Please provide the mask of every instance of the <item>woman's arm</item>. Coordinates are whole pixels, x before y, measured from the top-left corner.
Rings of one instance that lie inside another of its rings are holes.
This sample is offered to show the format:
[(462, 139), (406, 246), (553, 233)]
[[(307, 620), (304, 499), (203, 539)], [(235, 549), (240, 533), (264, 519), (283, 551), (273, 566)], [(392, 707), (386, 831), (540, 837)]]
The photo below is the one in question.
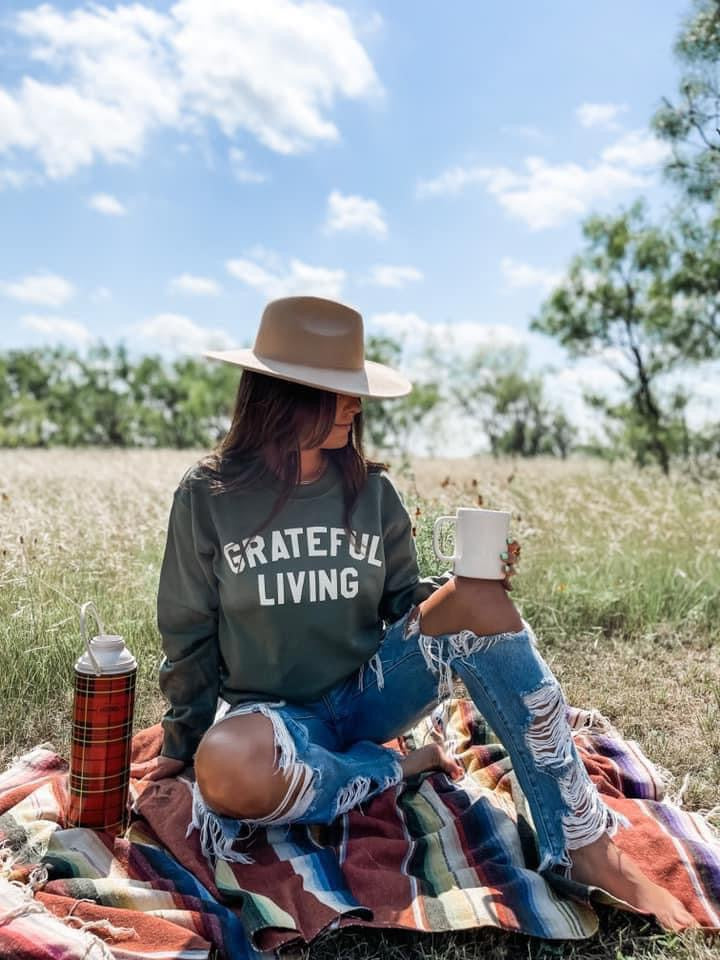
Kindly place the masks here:
[[(386, 572), (384, 592), (380, 606), (380, 617), (391, 624), (413, 606), (427, 599), (446, 583), (454, 577), (452, 570), (447, 570), (441, 574), (419, 577), (416, 548), (412, 530), (412, 522), (399, 493), (387, 476), (383, 505), (384, 541)], [(519, 559), (520, 547), (516, 540), (511, 540), (503, 554), (505, 579), (499, 582), (507, 592), (512, 589), (511, 579), (516, 573), (515, 565)]]
[(385, 583), (379, 611), (381, 618), (390, 624), (398, 619), (413, 606), (428, 597), (454, 575), (450, 570), (438, 575), (432, 575), (420, 578), (415, 543), (412, 533), (412, 522), (399, 493), (389, 477), (385, 477), (383, 504), (383, 535), (385, 559)]
[(190, 490), (181, 486), (176, 493), (170, 515), (166, 547), (161, 569), (157, 601), (157, 618), (165, 656), (160, 667), (159, 686), (171, 704), (162, 721), (164, 732), (162, 756), (190, 763), (201, 737), (214, 719), (220, 683), (220, 659), (218, 643), (218, 590), (212, 567), (212, 554), (199, 535), (196, 518), (191, 508)]

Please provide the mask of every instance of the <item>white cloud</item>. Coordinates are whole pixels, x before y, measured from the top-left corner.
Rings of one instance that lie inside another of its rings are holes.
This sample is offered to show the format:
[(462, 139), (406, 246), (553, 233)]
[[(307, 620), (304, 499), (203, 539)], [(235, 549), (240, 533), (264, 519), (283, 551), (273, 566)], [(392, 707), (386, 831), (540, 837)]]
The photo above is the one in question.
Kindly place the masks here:
[(604, 436), (603, 417), (584, 402), (583, 394), (587, 391), (600, 394), (609, 398), (619, 399), (622, 394), (622, 382), (618, 375), (600, 358), (592, 357), (579, 360), (571, 365), (563, 366), (545, 374), (543, 378), (544, 394), (553, 407), (561, 408), (566, 416), (578, 429), (580, 442), (586, 442), (594, 436)]
[(72, 341), (80, 345), (86, 345), (92, 338), (92, 334), (86, 326), (79, 322), (55, 316), (29, 314), (21, 317), (20, 321), (23, 327), (54, 337)]
[(228, 154), (231, 168), (233, 175), (238, 182), (247, 183), (261, 183), (266, 182), (269, 178), (267, 174), (255, 170), (250, 167), (247, 162), (245, 152), (235, 147), (231, 147)]
[(60, 307), (75, 296), (75, 287), (63, 277), (52, 273), (37, 273), (31, 275), (27, 275), (13, 282), (5, 283), (0, 283), (0, 291), (7, 296), (20, 301), (45, 306)]
[[(625, 352), (617, 348), (607, 348), (593, 357), (584, 358), (546, 374), (544, 380), (546, 396), (563, 409), (570, 420), (578, 426), (581, 440), (587, 440), (593, 435), (604, 434), (603, 417), (586, 405), (582, 397), (585, 391), (599, 393), (616, 402), (627, 393), (622, 380), (616, 371), (620, 370), (633, 376), (634, 370)], [(690, 400), (686, 409), (688, 424), (691, 429), (699, 429), (716, 421), (715, 412), (720, 401), (720, 363), (710, 361), (690, 370), (677, 370), (663, 377), (658, 387), (661, 395), (667, 395), (672, 388), (681, 386), (689, 393)]]
[(406, 266), (377, 265), (372, 268), (369, 278), (370, 283), (382, 287), (399, 288), (404, 286), (408, 283), (422, 280), (423, 276), (422, 272), (414, 267)]
[(529, 140), (537, 142), (546, 142), (551, 139), (548, 134), (544, 132), (537, 126), (530, 124), (508, 124), (501, 127), (501, 133), (520, 137)]
[(334, 189), (328, 197), (328, 208), (326, 224), (326, 229), (331, 232), (348, 231), (363, 231), (380, 236), (387, 234), (387, 226), (384, 219), (382, 209), (376, 201), (356, 195), (345, 195)]
[(363, 34), (371, 34), (376, 33), (384, 28), (384, 24), (385, 22), (381, 14), (377, 11), (370, 11), (365, 17), (364, 21), (360, 22), (359, 29)]
[(234, 277), (271, 299), (294, 295), (311, 295), (333, 299), (339, 298), (347, 275), (344, 270), (309, 265), (295, 258), (291, 258), (288, 265), (284, 266), (277, 255), (263, 251), (255, 251), (255, 259), (237, 258), (226, 261), (226, 270)]
[(428, 343), (442, 351), (458, 350), (465, 352), (481, 347), (518, 347), (527, 343), (527, 336), (525, 332), (505, 324), (485, 324), (466, 322), (451, 323), (447, 322), (431, 323), (424, 320), (416, 313), (385, 312), (372, 315), (368, 322), (368, 328), (372, 333), (384, 334), (404, 340), (406, 356), (416, 354)]
[[(525, 170), (519, 172), (503, 166), (459, 165), (449, 167), (434, 178), (418, 181), (416, 191), (418, 196), (457, 195), (472, 184), (481, 184), (510, 215), (522, 220), (534, 231), (556, 226), (574, 217), (585, 215), (598, 202), (623, 191), (640, 189), (649, 186), (652, 181), (649, 175), (668, 156), (668, 147), (647, 131), (636, 130), (625, 133), (603, 149), (597, 162), (586, 165), (572, 162), (552, 164), (539, 156), (527, 156), (524, 162)], [(600, 104), (584, 104), (580, 109), (587, 125), (604, 115), (606, 127), (624, 105)]]
[(184, 293), (202, 296), (209, 296), (218, 295), (221, 291), (219, 284), (211, 278), (189, 274), (186, 273), (172, 278), (169, 285), (171, 292), (176, 293)]
[(36, 177), (28, 171), (11, 168), (0, 169), (0, 190), (8, 188), (17, 189), (26, 185), (26, 184), (34, 181)]
[(505, 256), (501, 261), (501, 270), (507, 285), (513, 288), (539, 288), (544, 291), (549, 291), (559, 284), (562, 278), (562, 273), (530, 265)]
[[(463, 167), (458, 165), (449, 168), (433, 179), (419, 181), (417, 187), (417, 196), (451, 195), (459, 193), (466, 187), (474, 183), (486, 183), (493, 172), (493, 168), (481, 166)], [(514, 175), (507, 170), (508, 175), (513, 179)]]
[(419, 182), (418, 195), (436, 195), (457, 193), (471, 183), (481, 183), (509, 214), (523, 221), (534, 231), (560, 225), (573, 217), (583, 215), (598, 201), (625, 190), (642, 188), (650, 184), (648, 177), (634, 170), (605, 161), (589, 167), (574, 163), (549, 164), (540, 157), (526, 157), (524, 173), (517, 173), (505, 167), (453, 167), (432, 180)]
[(636, 130), (627, 133), (613, 144), (603, 150), (602, 159), (605, 163), (625, 166), (632, 169), (653, 167), (658, 165), (670, 155), (670, 145), (659, 140), (650, 133), (643, 130)]
[[(431, 323), (421, 318), (417, 313), (386, 312), (372, 315), (367, 322), (368, 333), (390, 336), (402, 343), (402, 356), (397, 366), (411, 381), (417, 383), (432, 379), (440, 384), (441, 390), (449, 397), (455, 374), (454, 364), (459, 356), (465, 357), (482, 348), (521, 348), (529, 342), (529, 335), (506, 324), (454, 323)], [(420, 422), (415, 428), (411, 427), (411, 447), (420, 455), (431, 453), (438, 456), (465, 457), (487, 446), (486, 442), (475, 418), (454, 406), (449, 413), (446, 409), (442, 421), (436, 418), (432, 429), (433, 420)]]
[(98, 286), (91, 292), (91, 300), (94, 302), (104, 302), (112, 298), (112, 293), (106, 286)]
[(372, 64), (356, 34), (350, 16), (340, 7), (318, 2), (299, 3), (284, 0), (178, 0), (165, 15), (139, 3), (114, 6), (79, 6), (63, 12), (47, 3), (18, 13), (10, 25), (27, 41), (31, 64), (40, 64), (41, 73), (24, 75), (15, 89), (0, 88), (0, 153), (22, 151), (36, 157), (50, 178), (62, 178), (100, 159), (114, 164), (138, 158), (150, 133), (164, 126), (192, 133), (210, 122), (217, 124), (228, 139), (247, 132), (273, 151), (289, 154), (339, 139), (339, 131), (328, 115), (338, 98), (365, 100), (383, 92)]
[(394, 336), (404, 336), (414, 334), (418, 341), (430, 329), (431, 325), (422, 320), (415, 312), (391, 312), (373, 314), (368, 321), (368, 328), (374, 328), (375, 333), (384, 333)]
[(149, 318), (134, 328), (133, 333), (145, 340), (153, 341), (162, 348), (168, 348), (179, 352), (199, 353), (206, 349), (225, 349), (233, 346), (233, 341), (226, 332), (220, 329), (207, 329), (200, 326), (185, 315), (170, 313), (162, 313)]
[(699, 429), (717, 423), (717, 411), (720, 406), (720, 363), (716, 361), (706, 361), (689, 371), (677, 372), (667, 377), (667, 384), (668, 388), (683, 386), (691, 396), (686, 411), (688, 424), (691, 429)]
[(36, 156), (48, 176), (59, 179), (100, 158), (108, 162), (128, 161), (141, 154), (148, 131), (160, 125), (178, 125), (181, 120), (181, 92), (171, 54), (164, 41), (173, 25), (171, 19), (138, 4), (130, 6), (78, 8), (63, 14), (47, 3), (19, 13), (15, 20), (16, 31), (28, 41), (31, 61), (40, 62), (43, 80), (25, 74), (17, 90), (0, 93), (0, 146), (0, 150), (24, 150)]
[(595, 103), (585, 102), (576, 109), (576, 116), (582, 126), (588, 128), (599, 127), (612, 130), (618, 129), (617, 119), (619, 115), (628, 111), (628, 106), (624, 104), (604, 103)]
[(570, 392), (575, 391), (579, 397), (581, 390), (590, 389), (595, 392), (609, 393), (622, 386), (622, 381), (612, 368), (599, 356), (580, 360), (573, 365), (565, 367), (547, 374), (548, 392), (555, 398), (558, 391), (563, 389)]
[(126, 214), (126, 208), (117, 198), (112, 195), (104, 193), (96, 193), (89, 199), (88, 203), (91, 208), (103, 214), (111, 216), (122, 216)]
[(355, 35), (351, 19), (342, 8), (326, 3), (295, 3), (283, 0), (181, 0), (171, 9), (179, 28), (173, 41), (187, 99), (197, 113), (213, 117), (228, 137), (243, 129), (253, 133), (266, 147), (281, 153), (294, 153), (305, 149), (315, 141), (335, 141), (340, 136), (336, 127), (324, 114), (340, 95), (354, 100), (377, 95), (381, 88), (369, 58)]

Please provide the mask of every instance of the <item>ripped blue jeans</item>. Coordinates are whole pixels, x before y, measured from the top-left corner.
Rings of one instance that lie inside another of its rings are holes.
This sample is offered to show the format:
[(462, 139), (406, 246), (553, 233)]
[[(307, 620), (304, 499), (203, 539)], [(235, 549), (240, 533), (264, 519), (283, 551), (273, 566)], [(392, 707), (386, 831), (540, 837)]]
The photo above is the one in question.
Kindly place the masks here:
[(258, 827), (294, 823), (327, 823), (369, 798), (401, 781), (400, 753), (381, 745), (410, 729), (451, 693), (452, 672), (456, 673), (507, 751), (533, 818), (540, 855), (539, 871), (569, 876), (571, 861), (569, 851), (593, 842), (605, 831), (613, 835), (620, 823), (618, 815), (604, 804), (577, 753), (566, 717), (565, 702), (560, 685), (537, 650), (535, 634), (524, 618), (522, 631), (480, 636), (469, 630), (432, 636), (421, 633), (419, 605), (386, 628), (379, 650), (367, 663), (316, 701), (301, 703), (247, 703), (219, 710), (214, 721), (259, 711), (272, 721), (278, 766), (289, 780), (287, 799), (262, 819), (239, 820), (217, 814), (207, 806), (198, 786), (194, 785), (192, 828), (199, 829), (204, 856), (248, 863), (253, 860), (234, 842), (247, 837)]

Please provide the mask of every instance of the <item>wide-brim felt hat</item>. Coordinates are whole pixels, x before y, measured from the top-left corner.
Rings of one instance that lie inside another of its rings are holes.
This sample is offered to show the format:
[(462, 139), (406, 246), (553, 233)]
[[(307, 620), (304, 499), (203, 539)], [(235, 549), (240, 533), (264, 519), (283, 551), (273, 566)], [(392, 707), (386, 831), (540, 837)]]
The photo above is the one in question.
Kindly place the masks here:
[(387, 365), (365, 359), (363, 320), (361, 314), (349, 306), (332, 300), (309, 296), (295, 296), (274, 300), (265, 307), (253, 347), (204, 352), (204, 356), (282, 379), (335, 392), (368, 397), (388, 398), (406, 395), (412, 390), (412, 383), (398, 371)]

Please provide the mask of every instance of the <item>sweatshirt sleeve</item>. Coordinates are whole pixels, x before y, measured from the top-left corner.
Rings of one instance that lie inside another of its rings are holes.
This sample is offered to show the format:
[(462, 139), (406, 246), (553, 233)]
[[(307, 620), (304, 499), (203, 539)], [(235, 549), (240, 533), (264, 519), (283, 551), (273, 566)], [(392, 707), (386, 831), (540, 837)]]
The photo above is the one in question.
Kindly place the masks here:
[(428, 597), (454, 575), (450, 569), (439, 575), (419, 576), (416, 547), (412, 533), (412, 522), (399, 493), (388, 476), (384, 474), (383, 512), (384, 546), (386, 572), (384, 590), (379, 609), (380, 616), (387, 623), (393, 623), (415, 605)]
[(217, 586), (212, 567), (212, 551), (200, 544), (196, 518), (192, 510), (189, 491), (181, 486), (176, 492), (171, 510), (165, 551), (161, 569), (157, 601), (157, 616), (164, 654), (159, 673), (159, 686), (170, 705), (162, 720), (164, 733), (162, 755), (190, 762), (204, 732), (213, 723), (220, 683), (220, 659), (218, 643), (218, 599)]

